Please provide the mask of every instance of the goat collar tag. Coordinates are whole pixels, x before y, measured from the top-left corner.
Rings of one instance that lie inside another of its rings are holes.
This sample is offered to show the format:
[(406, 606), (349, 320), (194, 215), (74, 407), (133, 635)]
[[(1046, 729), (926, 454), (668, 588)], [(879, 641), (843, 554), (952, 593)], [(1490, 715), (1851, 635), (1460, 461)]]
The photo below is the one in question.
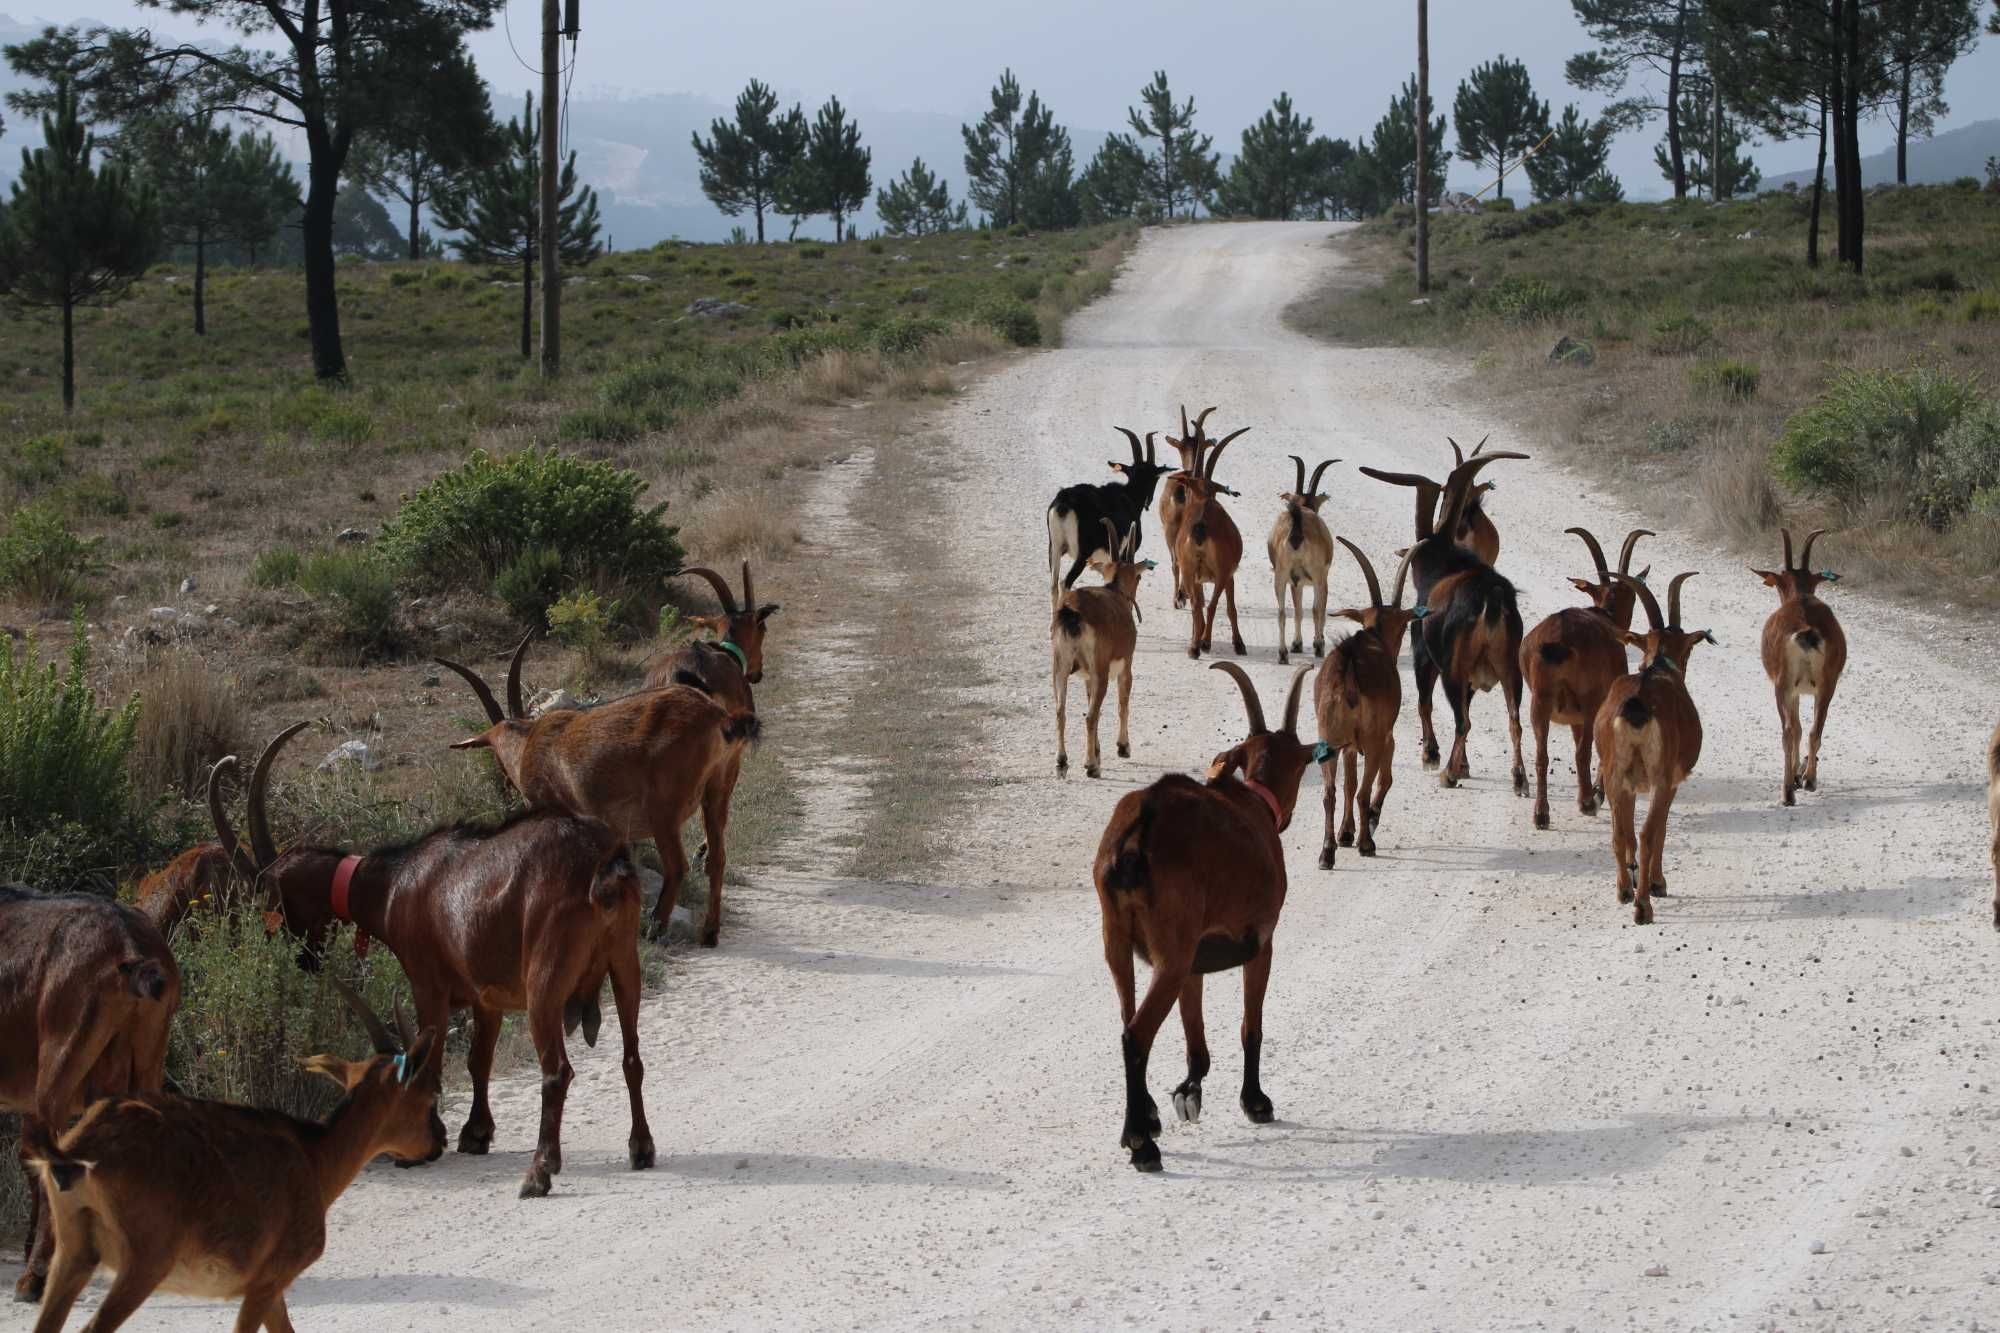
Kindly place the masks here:
[(1319, 741), (1313, 746), (1312, 757), (1314, 763), (1325, 763), (1334, 753), (1333, 747), (1323, 741)]
[(737, 660), (746, 677), (748, 673), (747, 656), (742, 648), (727, 638), (715, 641), (715, 646), (727, 652)]
[(1679, 674), (1681, 669), (1675, 661), (1666, 655), (1662, 654), (1655, 657), (1651, 665)]
[(398, 1052), (393, 1058), (393, 1065), (395, 1080), (398, 1084), (406, 1083), (408, 1078), (407, 1063), (407, 1054)]
[[(330, 893), (331, 907), (336, 920), (351, 923), (353, 919), (350, 909), (350, 893), (354, 874), (364, 858), (358, 855), (349, 855), (342, 859), (335, 870)], [(369, 936), (357, 927), (354, 946), (357, 958), (365, 958), (369, 944)]]
[(1242, 779), (1243, 785), (1262, 799), (1269, 809), (1275, 825), (1282, 830), (1284, 819), (1280, 805), (1275, 795), (1263, 784), (1250, 777), (1246, 773)]
[(1840, 575), (1829, 569), (1819, 571), (1819, 577), (1824, 580), (1830, 582), (1838, 582)]

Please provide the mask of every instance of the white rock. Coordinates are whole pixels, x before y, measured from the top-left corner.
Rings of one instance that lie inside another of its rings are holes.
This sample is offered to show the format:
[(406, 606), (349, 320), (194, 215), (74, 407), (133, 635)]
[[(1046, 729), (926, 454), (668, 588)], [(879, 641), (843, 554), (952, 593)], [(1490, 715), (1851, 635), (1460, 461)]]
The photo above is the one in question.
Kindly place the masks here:
[(1656, 1278), (1668, 1276), (1668, 1271), (1666, 1265), (1662, 1263), (1656, 1263), (1644, 1269), (1644, 1276)]
[(344, 742), (328, 753), (317, 766), (320, 771), (328, 771), (346, 764), (357, 764), (365, 771), (376, 771), (382, 767), (382, 762), (365, 741), (357, 739)]
[(214, 616), (219, 614), (221, 610), (219, 604), (210, 603), (203, 608), (203, 614), (210, 616)]
[(180, 595), (185, 596), (192, 594), (196, 589), (196, 581), (190, 576), (183, 579), (179, 586), (179, 591)]
[(1809, 1253), (1815, 1255), (1821, 1255), (1827, 1253), (1827, 1246), (1823, 1240), (1815, 1239), (1808, 1246)]
[(149, 609), (148, 615), (153, 619), (169, 621), (178, 620), (182, 614), (177, 608), (166, 606), (160, 606)]
[(370, 534), (365, 530), (353, 527), (341, 529), (335, 540), (342, 543), (362, 543), (370, 540)]
[(559, 688), (538, 694), (531, 704), (529, 711), (531, 717), (538, 717), (549, 711), (579, 709), (583, 702), (565, 690)]

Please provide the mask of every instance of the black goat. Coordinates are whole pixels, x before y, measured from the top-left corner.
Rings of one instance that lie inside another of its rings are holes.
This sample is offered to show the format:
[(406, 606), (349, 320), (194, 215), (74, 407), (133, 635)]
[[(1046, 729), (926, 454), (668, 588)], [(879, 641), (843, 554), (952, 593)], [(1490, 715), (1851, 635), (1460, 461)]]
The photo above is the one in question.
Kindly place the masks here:
[(1441, 759), (1431, 715), (1432, 687), (1441, 678), (1454, 715), (1455, 744), (1441, 775), (1441, 786), (1454, 787), (1469, 774), (1466, 750), (1472, 694), (1501, 685), (1506, 700), (1514, 758), (1512, 777), (1517, 794), (1526, 795), (1528, 786), (1521, 750), (1520, 706), (1523, 682), (1519, 658), (1523, 627), (1513, 584), (1454, 540), (1481, 468), (1498, 460), (1528, 458), (1524, 453), (1498, 452), (1471, 457), (1455, 468), (1443, 485), (1427, 477), (1362, 467), (1365, 476), (1417, 489), (1416, 542), (1408, 551), (1410, 572), (1416, 583), (1419, 604), (1427, 608), (1411, 646), (1426, 767), (1436, 767)]
[[(1061, 489), (1049, 506), (1047, 516), (1052, 604), (1059, 604), (1063, 591), (1072, 586), (1090, 560), (1101, 552), (1106, 563), (1116, 560), (1114, 551), (1103, 545), (1104, 522), (1111, 522), (1121, 545), (1139, 526), (1141, 518), (1151, 505), (1159, 478), (1174, 469), (1157, 463), (1154, 454), (1155, 431), (1147, 434), (1142, 454), (1140, 438), (1130, 429), (1117, 427), (1130, 441), (1133, 459), (1129, 464), (1111, 460), (1108, 465), (1124, 476), (1122, 482), (1074, 485)], [(1074, 557), (1066, 577), (1060, 573), (1064, 556)], [(1136, 535), (1129, 545), (1135, 552), (1140, 539)]]

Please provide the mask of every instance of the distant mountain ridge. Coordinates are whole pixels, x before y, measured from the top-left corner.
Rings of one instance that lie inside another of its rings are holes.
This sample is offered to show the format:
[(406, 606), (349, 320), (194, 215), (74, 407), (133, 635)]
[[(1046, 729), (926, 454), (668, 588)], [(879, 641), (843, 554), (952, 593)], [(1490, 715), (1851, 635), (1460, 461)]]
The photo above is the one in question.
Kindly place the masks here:
[[(1966, 176), (1984, 180), (1986, 158), (2000, 155), (2000, 119), (1987, 119), (1951, 130), (1927, 140), (1911, 142), (1908, 147), (1908, 176), (1912, 184), (1941, 184)], [(1862, 158), (1863, 184), (1868, 185), (1896, 182), (1894, 147)], [(1812, 169), (1763, 178), (1761, 189), (1783, 188), (1789, 182), (1808, 189), (1814, 180)], [(1833, 168), (1829, 159), (1828, 180), (1830, 188)]]

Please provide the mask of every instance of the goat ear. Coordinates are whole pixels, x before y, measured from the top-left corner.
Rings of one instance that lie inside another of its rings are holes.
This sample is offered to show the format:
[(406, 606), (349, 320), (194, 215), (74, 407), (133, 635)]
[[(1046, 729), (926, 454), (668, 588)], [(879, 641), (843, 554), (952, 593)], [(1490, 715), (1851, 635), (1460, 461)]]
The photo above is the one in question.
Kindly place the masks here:
[(307, 1072), (323, 1076), (345, 1090), (351, 1089), (358, 1080), (357, 1071), (366, 1067), (357, 1066), (339, 1057), (327, 1054), (321, 1054), (303, 1058), (300, 1065)]
[(1234, 770), (1242, 769), (1246, 762), (1244, 747), (1239, 745), (1216, 755), (1210, 765), (1206, 775), (1208, 781), (1213, 782)]
[(413, 1081), (424, 1069), (437, 1042), (436, 1029), (426, 1028), (417, 1037), (405, 1056), (403, 1082), (407, 1084)]
[(768, 604), (757, 608), (757, 619), (760, 624), (776, 613), (781, 609), (779, 604)]
[(1366, 624), (1366, 612), (1356, 608), (1344, 608), (1332, 613), (1339, 618), (1345, 618), (1360, 624)]
[(1113, 460), (1109, 460), (1107, 464), (1110, 469), (1121, 474), (1129, 472), (1130, 465)]
[(481, 748), (491, 748), (493, 734), (489, 731), (480, 735), (453, 743), (448, 747), (454, 750), (467, 750)]
[(1767, 585), (1776, 587), (1781, 576), (1773, 571), (1763, 570), (1752, 568), (1751, 572), (1757, 576)]
[(1583, 578), (1571, 577), (1569, 581), (1575, 589), (1588, 595), (1594, 596), (1598, 590), (1598, 586), (1594, 583)]

